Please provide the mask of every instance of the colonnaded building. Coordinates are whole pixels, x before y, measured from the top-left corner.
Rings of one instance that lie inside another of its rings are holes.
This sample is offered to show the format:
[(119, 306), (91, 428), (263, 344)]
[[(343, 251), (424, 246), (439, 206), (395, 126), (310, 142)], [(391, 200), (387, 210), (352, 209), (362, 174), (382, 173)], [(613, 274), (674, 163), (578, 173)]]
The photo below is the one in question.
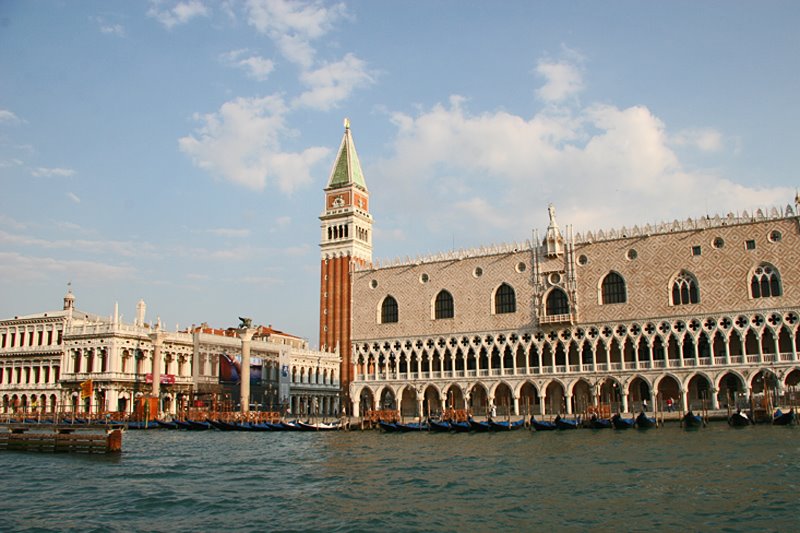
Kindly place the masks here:
[(549, 206), (549, 226), (541, 238), (535, 231), (530, 242), (458, 251), (380, 264), (372, 261), (372, 217), (369, 211), (369, 194), (347, 121), (344, 136), (327, 184), (321, 226), (320, 344), (341, 349), (343, 385), (354, 413), (393, 408), (410, 417), (449, 408), (468, 409), (480, 414), (493, 405), (499, 413), (528, 414), (579, 413), (600, 402), (627, 413), (671, 398), (682, 408), (723, 408), (746, 397), (779, 397), (800, 382), (800, 216), (800, 197), (786, 207), (579, 234), (558, 225), (554, 206)]
[[(63, 299), (63, 309), (0, 320), (0, 409), (3, 413), (108, 412), (131, 413), (138, 398), (151, 395), (159, 398), (159, 411), (176, 416), (192, 407), (219, 410), (238, 410), (240, 388), (236, 382), (243, 374), (241, 365), (245, 349), (249, 354), (251, 375), (248, 407), (273, 411), (290, 409), (292, 413), (330, 415), (338, 413), (340, 382), (340, 359), (337, 353), (311, 350), (304, 339), (266, 327), (214, 329), (205, 324), (171, 332), (166, 331), (158, 320), (150, 325), (145, 320), (146, 307), (143, 301), (138, 302), (134, 323), (123, 323), (115, 306), (113, 315), (105, 317), (77, 309), (71, 289)], [(92, 380), (92, 396), (81, 398), (81, 384)]]

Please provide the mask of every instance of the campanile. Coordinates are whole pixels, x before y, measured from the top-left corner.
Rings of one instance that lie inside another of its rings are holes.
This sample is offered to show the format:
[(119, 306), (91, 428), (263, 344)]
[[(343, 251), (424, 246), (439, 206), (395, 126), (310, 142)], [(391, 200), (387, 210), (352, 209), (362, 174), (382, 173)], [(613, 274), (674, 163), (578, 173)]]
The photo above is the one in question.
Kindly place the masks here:
[(344, 397), (348, 398), (350, 382), (354, 379), (351, 359), (352, 277), (354, 267), (372, 264), (372, 217), (369, 211), (369, 195), (351, 133), (349, 120), (345, 119), (345, 131), (324, 192), (325, 202), (324, 210), (320, 216), (321, 226), (320, 328), (319, 337), (320, 349), (331, 350), (338, 348), (342, 358), (340, 379)]

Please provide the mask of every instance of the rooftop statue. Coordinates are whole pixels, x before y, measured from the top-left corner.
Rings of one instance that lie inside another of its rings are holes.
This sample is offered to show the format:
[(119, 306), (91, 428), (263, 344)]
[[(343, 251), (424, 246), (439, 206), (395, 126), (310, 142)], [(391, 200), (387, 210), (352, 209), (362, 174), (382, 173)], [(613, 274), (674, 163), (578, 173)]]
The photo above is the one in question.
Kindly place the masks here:
[(250, 318), (243, 317), (239, 317), (240, 323), (239, 328), (243, 329), (247, 329), (251, 327), (252, 327), (252, 319)]

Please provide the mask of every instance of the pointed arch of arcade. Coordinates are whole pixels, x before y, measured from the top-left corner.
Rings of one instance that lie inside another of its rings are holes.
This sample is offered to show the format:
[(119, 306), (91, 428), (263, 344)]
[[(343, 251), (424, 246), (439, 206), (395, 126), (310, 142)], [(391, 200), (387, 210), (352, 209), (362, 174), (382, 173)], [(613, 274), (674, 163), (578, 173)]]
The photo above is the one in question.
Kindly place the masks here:
[(455, 383), (450, 383), (444, 390), (446, 401), (446, 408), (451, 409), (467, 409), (466, 396), (461, 387)]
[(505, 381), (501, 380), (493, 385), (490, 390), (490, 397), (493, 398), (494, 403), (498, 415), (508, 415), (514, 412), (514, 395), (512, 386)]
[(748, 389), (747, 380), (736, 369), (729, 369), (720, 373), (714, 381), (714, 387), (717, 391), (717, 403), (720, 408), (735, 407), (742, 407), (739, 402), (744, 401), (745, 405), (748, 398), (740, 398), (740, 395), (744, 395)]
[(479, 381), (472, 384), (469, 388), (469, 409), (473, 414), (486, 416), (487, 412), (489, 393), (488, 394), (489, 388), (484, 383)]
[(688, 375), (684, 383), (684, 388), (687, 398), (687, 409), (698, 411), (706, 408), (712, 408), (712, 402), (713, 380), (704, 372), (700, 371), (696, 371)]
[(516, 396), (520, 398), (520, 413), (523, 413), (529, 416), (532, 414), (540, 414), (539, 390), (534, 382), (530, 380), (525, 380), (519, 384), (515, 392)]
[(560, 378), (550, 378), (543, 387), (545, 394), (545, 414), (566, 414), (567, 410), (566, 399), (566, 392), (567, 388), (565, 383)]

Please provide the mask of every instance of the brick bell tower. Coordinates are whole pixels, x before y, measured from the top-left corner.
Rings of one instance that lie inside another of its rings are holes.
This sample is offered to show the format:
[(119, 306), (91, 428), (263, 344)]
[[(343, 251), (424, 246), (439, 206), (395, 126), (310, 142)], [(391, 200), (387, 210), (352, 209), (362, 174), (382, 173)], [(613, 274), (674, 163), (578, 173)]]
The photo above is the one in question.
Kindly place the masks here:
[(342, 359), (340, 377), (344, 399), (342, 403), (350, 413), (349, 396), (349, 385), (354, 378), (351, 358), (352, 276), (354, 267), (368, 265), (372, 263), (372, 218), (369, 212), (369, 195), (351, 133), (349, 120), (345, 119), (344, 125), (345, 131), (325, 189), (325, 208), (320, 216), (321, 226), (320, 330), (319, 341), (322, 350), (338, 349)]

